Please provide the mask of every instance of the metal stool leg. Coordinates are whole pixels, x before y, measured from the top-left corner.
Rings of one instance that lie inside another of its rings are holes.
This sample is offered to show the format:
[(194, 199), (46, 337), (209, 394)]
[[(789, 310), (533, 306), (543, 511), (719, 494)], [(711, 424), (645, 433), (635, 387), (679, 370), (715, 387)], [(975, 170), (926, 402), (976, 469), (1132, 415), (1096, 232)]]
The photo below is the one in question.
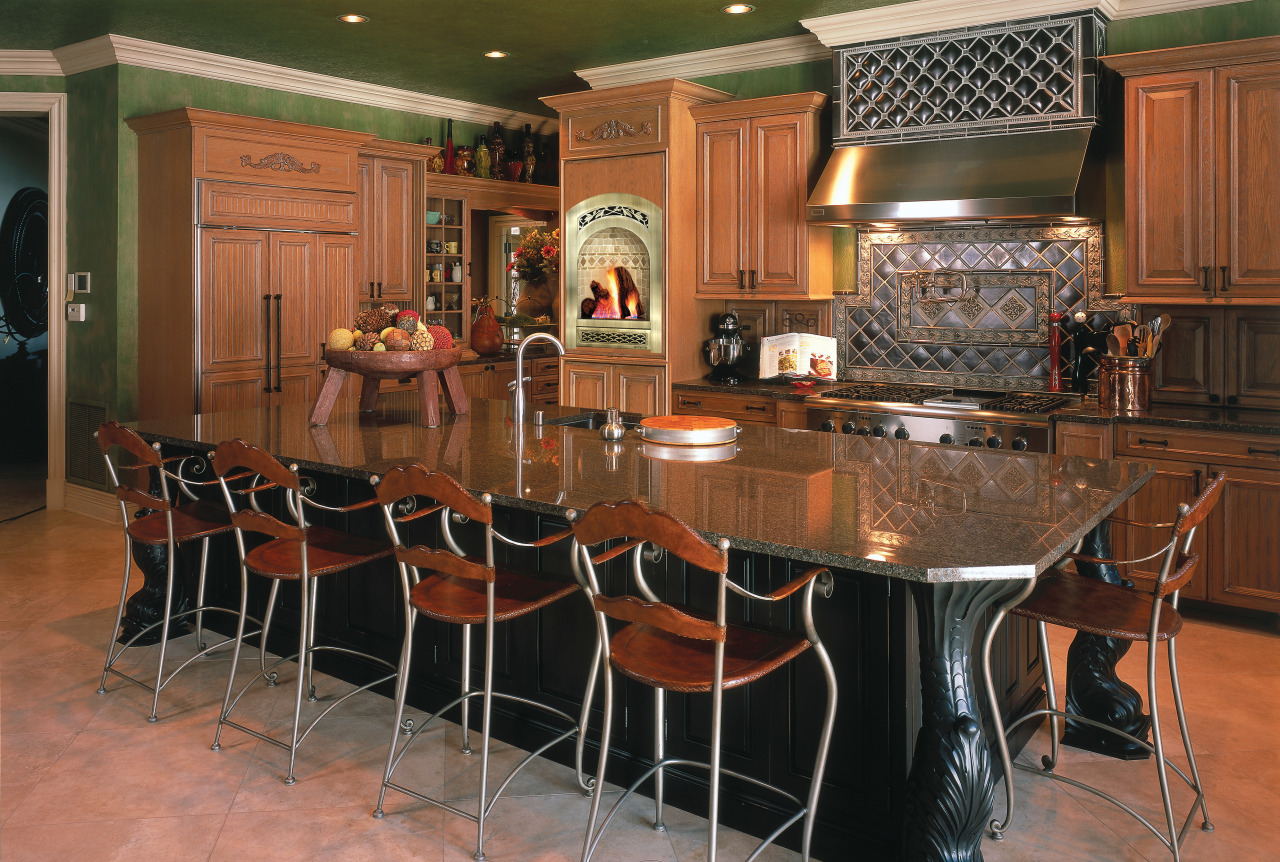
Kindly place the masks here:
[(163, 614), (161, 625), (161, 638), (159, 646), (159, 652), (156, 681), (153, 692), (153, 700), (151, 712), (147, 719), (150, 724), (158, 721), (158, 703), (161, 690), (163, 686), (164, 670), (164, 665), (173, 610), (171, 603), (173, 595), (173, 587), (177, 546), (171, 535), (167, 547), (167, 561), (166, 584)]
[(127, 522), (125, 536), (126, 541), (125, 552), (125, 562), (120, 595), (117, 611), (106, 650), (106, 657), (98, 694), (106, 694), (105, 684), (111, 667), (118, 656), (116, 652), (116, 641), (127, 600), (129, 579), (132, 568), (132, 542), (127, 530)]
[[(462, 695), (470, 693), (471, 643), (471, 625), (462, 625)], [(462, 742), (461, 753), (465, 755), (472, 754), (469, 732), (469, 705), (470, 699), (464, 697), (461, 703), (461, 714)]]
[[(241, 564), (241, 598), (239, 616), (225, 694), (211, 750), (220, 751), (220, 736), (231, 707), (236, 673), (243, 642), (245, 623), (247, 616), (248, 592), (247, 569)], [(266, 628), (270, 620), (270, 605), (261, 637), (263, 645), (260, 651), (265, 657)], [(243, 547), (241, 546), (241, 559), (243, 559)], [(241, 541), (237, 535), (237, 543)], [(274, 684), (272, 680), (269, 684)]]
[(203, 651), (206, 647), (203, 637), (203, 614), (206, 580), (207, 563), (209, 544), (209, 536), (202, 539), (199, 575), (198, 577), (196, 605), (198, 609), (195, 616), (195, 623), (196, 645), (197, 651)]
[[(482, 707), (482, 738), (481, 769), (477, 826), (477, 846), (473, 857), (479, 862), (486, 858), (483, 849), (485, 820), (489, 804), (488, 795), (488, 779), (491, 733), (491, 711), (493, 695), (493, 663), (494, 625), (490, 619), (485, 626), (485, 656)], [(489, 607), (494, 601), (494, 584), (490, 581), (487, 585)]]
[(1047, 634), (1047, 627), (1045, 623), (1037, 622), (1038, 639), (1044, 670), (1048, 708), (1054, 711), (1050, 715), (1050, 754), (1041, 758), (1042, 767), (1045, 772), (1052, 772), (1056, 767), (1060, 753), (1060, 728), (1061, 716), (1057, 713), (1058, 705)]
[(813, 644), (813, 649), (821, 665), (828, 688), (828, 696), (823, 726), (815, 759), (815, 763), (807, 805), (802, 842), (802, 862), (809, 862), (812, 836), (825, 767), (834, 728), (837, 704), (837, 682), (833, 664), (824, 646), (819, 642)]
[[(718, 656), (716, 678), (712, 693), (712, 733), (710, 763), (710, 789), (708, 819), (708, 862), (716, 862), (717, 856), (718, 807), (720, 786), (720, 772), (722, 733), (721, 721), (722, 715), (723, 682), (721, 677), (722, 657)], [(722, 652), (724, 647), (723, 643), (717, 643), (717, 652)]]
[(380, 819), (384, 817), (383, 807), (387, 789), (396, 763), (398, 742), (403, 725), (403, 717), (411, 664), (413, 635), (417, 616), (411, 605), (405, 601), (405, 632), (399, 664), (395, 697), (395, 719), (392, 731), (383, 783), (380, 789), (377, 805), (373, 813), (374, 817)]
[[(661, 764), (665, 756), (664, 735), (665, 713), (665, 691), (661, 688), (655, 688), (655, 718), (654, 735), (655, 763)], [(653, 825), (654, 831), (665, 831), (663, 815), (664, 769), (660, 766), (656, 772), (654, 778), (655, 819)]]
[(1192, 778), (1194, 782), (1198, 801), (1203, 817), (1201, 829), (1207, 832), (1215, 831), (1209, 817), (1203, 789), (1189, 735), (1181, 691), (1176, 656), (1176, 640), (1171, 638), (1168, 642), (1168, 653), (1171, 684), (1180, 731)]
[(597, 791), (593, 794), (583, 848), (581, 862), (589, 862), (599, 837), (596, 833), (595, 825), (598, 817), (602, 794), (601, 790), (604, 782), (612, 724), (613, 688), (612, 672), (605, 656), (603, 672), (604, 681), (602, 734), (596, 775)]
[(1153, 752), (1156, 765), (1170, 842), (1170, 848), (1175, 862), (1180, 861), (1180, 852), (1177, 827), (1175, 822), (1168, 782), (1161, 731), (1159, 721), (1158, 697), (1156, 676), (1157, 656), (1157, 643), (1153, 640), (1148, 645), (1147, 677), (1148, 687), (1148, 702), (1152, 736)]
[(311, 659), (309, 644), (311, 634), (308, 622), (310, 618), (312, 589), (308, 577), (304, 574), (301, 580), (301, 618), (298, 659), (299, 663), (291, 737), (289, 748), (289, 770), (284, 783), (291, 786), (297, 782), (294, 773), (299, 732), (301, 705), (303, 698), (303, 692), (308, 682), (307, 666)]
[(584, 751), (589, 717), (598, 673), (601, 665), (602, 651), (598, 642), (591, 663), (583, 704), (579, 720), (577, 738), (575, 742), (575, 768), (578, 784), (586, 796), (592, 796), (598, 786), (598, 780), (594, 778), (585, 778), (583, 769)]

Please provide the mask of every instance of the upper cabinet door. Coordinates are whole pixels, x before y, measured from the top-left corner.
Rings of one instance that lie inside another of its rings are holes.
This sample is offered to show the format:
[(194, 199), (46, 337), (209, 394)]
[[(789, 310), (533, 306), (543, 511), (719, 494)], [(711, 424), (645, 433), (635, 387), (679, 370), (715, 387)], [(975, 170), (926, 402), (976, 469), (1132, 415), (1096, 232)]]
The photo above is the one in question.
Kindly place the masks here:
[(780, 117), (754, 120), (751, 125), (753, 180), (750, 204), (752, 240), (748, 283), (763, 292), (804, 293), (807, 287), (803, 280), (804, 256), (807, 251), (806, 203), (808, 190), (806, 164), (802, 147), (804, 117), (800, 115), (785, 115)]
[(205, 371), (264, 369), (268, 360), (267, 346), (274, 343), (272, 293), (268, 277), (268, 232), (207, 228), (199, 230), (200, 276), (200, 338), (202, 366)]
[(745, 292), (746, 282), (748, 192), (747, 145), (747, 124), (739, 119), (698, 124), (697, 224), (699, 233), (699, 292)]
[(1147, 75), (1126, 80), (1126, 109), (1127, 291), (1130, 295), (1210, 299), (1213, 291), (1214, 265), (1214, 211), (1212, 145), (1212, 69)]
[(1280, 182), (1280, 61), (1236, 66), (1217, 70), (1215, 101), (1217, 116), (1218, 277), (1217, 294), (1223, 299), (1280, 298)]
[(408, 161), (378, 158), (373, 161), (374, 204), (375, 208), (374, 248), (378, 271), (375, 281), (380, 283), (377, 299), (409, 299), (414, 274), (413, 205), (413, 165)]

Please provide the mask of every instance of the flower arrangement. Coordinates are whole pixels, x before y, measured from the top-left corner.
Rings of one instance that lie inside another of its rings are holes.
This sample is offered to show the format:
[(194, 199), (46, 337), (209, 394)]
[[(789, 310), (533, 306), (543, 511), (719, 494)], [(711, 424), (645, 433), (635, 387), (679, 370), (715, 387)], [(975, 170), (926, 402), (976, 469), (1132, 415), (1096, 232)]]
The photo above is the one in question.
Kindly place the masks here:
[(558, 229), (548, 232), (535, 228), (523, 237), (515, 255), (515, 259), (507, 265), (507, 272), (514, 270), (521, 280), (529, 282), (542, 281), (555, 275), (559, 270), (560, 234)]

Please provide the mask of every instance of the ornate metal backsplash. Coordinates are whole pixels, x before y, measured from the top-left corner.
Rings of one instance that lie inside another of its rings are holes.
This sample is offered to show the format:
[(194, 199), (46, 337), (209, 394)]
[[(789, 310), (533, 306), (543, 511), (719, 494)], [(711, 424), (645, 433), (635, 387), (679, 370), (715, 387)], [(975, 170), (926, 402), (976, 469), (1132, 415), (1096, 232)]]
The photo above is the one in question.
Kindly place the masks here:
[[(1069, 316), (1083, 311), (1092, 330), (1101, 330), (1132, 315), (1130, 308), (1103, 293), (1101, 228), (1096, 226), (960, 228), (899, 232), (859, 232), (856, 292), (834, 300), (834, 332), (841, 350), (840, 379), (940, 383), (957, 387), (1028, 391), (1044, 390), (1048, 371), (1049, 312), (1057, 311)], [(964, 273), (969, 286), (962, 294), (956, 273)], [(934, 290), (921, 289), (933, 273)]]
[(836, 146), (928, 138), (985, 135), (1093, 124), (1096, 118), (1096, 60), (1105, 45), (1105, 19), (1094, 10), (948, 31), (846, 47), (836, 52), (839, 95), (834, 138)]

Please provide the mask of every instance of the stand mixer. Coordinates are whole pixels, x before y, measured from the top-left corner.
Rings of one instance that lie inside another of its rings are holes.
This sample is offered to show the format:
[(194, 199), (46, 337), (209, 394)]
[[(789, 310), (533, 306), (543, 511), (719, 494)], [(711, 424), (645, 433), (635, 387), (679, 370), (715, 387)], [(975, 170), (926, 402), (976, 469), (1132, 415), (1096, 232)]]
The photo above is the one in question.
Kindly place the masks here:
[(744, 377), (737, 366), (743, 356), (744, 348), (740, 324), (735, 314), (728, 313), (721, 316), (716, 325), (716, 337), (709, 339), (706, 344), (707, 357), (712, 369), (707, 378), (713, 381), (728, 384), (738, 384), (744, 382)]

